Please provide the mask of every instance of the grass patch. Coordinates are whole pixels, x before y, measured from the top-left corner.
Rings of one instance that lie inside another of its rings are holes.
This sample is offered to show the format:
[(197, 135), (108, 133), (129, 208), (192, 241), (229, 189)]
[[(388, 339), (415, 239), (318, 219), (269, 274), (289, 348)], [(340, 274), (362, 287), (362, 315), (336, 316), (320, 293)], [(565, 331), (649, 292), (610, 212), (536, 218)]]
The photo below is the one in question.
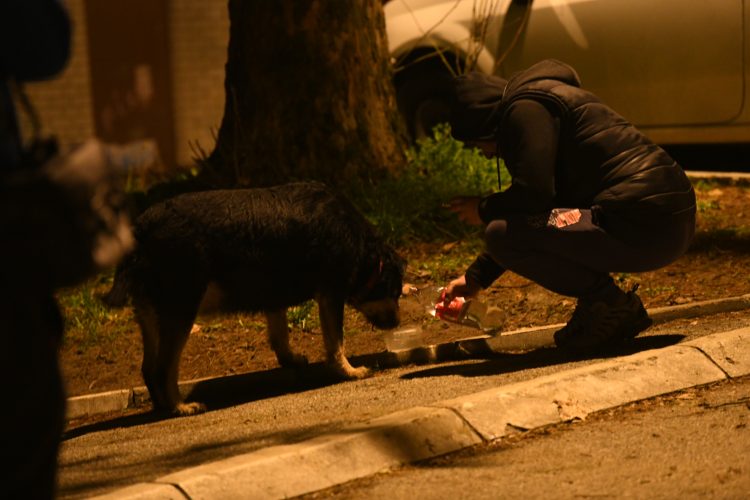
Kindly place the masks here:
[(666, 293), (674, 293), (678, 290), (675, 286), (671, 285), (658, 285), (656, 286), (645, 287), (641, 289), (641, 294), (648, 296), (654, 296)]
[(720, 209), (720, 205), (719, 201), (715, 200), (697, 200), (697, 209), (698, 213), (704, 214), (708, 212), (718, 210)]
[(65, 330), (64, 343), (74, 345), (82, 350), (109, 343), (114, 339), (127, 332), (130, 327), (130, 313), (124, 309), (111, 309), (104, 305), (97, 295), (101, 293), (111, 285), (111, 274), (101, 275), (78, 286), (60, 291), (57, 296), (65, 321)]
[(750, 227), (744, 226), (732, 226), (723, 228), (712, 228), (697, 233), (690, 247), (690, 251), (708, 251), (711, 256), (716, 252), (729, 251), (746, 252), (750, 243)]
[(465, 270), (484, 248), (484, 243), (479, 233), (475, 233), (459, 241), (444, 246), (443, 251), (423, 256), (417, 261), (410, 263), (410, 271), (418, 281), (426, 279), (438, 282), (444, 282), (456, 278), (457, 274)]
[(708, 179), (700, 179), (692, 181), (693, 187), (695, 191), (707, 192), (720, 187), (720, 184), (716, 180)]
[[(498, 183), (496, 161), (485, 158), (478, 150), (465, 148), (463, 144), (450, 136), (449, 125), (441, 125), (435, 128), (433, 138), (421, 140), (416, 147), (407, 150), (407, 163), (403, 171), (376, 184), (366, 184), (352, 185), (346, 194), (378, 229), (380, 234), (390, 243), (397, 245), (413, 241), (452, 241), (470, 234), (476, 230), (460, 222), (443, 205), (452, 198), (463, 195), (482, 196), (497, 190)], [(501, 178), (505, 187), (510, 183), (510, 175), (501, 161)]]
[(318, 319), (316, 303), (314, 300), (309, 300), (297, 306), (289, 308), (287, 312), (287, 320), (290, 327), (299, 329), (306, 332), (312, 331), (318, 324)]

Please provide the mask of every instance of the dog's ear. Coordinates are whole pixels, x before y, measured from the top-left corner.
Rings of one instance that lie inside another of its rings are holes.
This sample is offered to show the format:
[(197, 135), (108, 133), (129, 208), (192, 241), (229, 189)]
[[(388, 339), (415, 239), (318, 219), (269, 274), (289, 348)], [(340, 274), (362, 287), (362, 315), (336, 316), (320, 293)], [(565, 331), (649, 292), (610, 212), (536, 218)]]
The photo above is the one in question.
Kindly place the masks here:
[(387, 245), (384, 245), (380, 255), (382, 268), (381, 273), (381, 281), (385, 283), (387, 295), (396, 297), (400, 296), (403, 284), (403, 280), (407, 262), (404, 258), (399, 255), (394, 249)]

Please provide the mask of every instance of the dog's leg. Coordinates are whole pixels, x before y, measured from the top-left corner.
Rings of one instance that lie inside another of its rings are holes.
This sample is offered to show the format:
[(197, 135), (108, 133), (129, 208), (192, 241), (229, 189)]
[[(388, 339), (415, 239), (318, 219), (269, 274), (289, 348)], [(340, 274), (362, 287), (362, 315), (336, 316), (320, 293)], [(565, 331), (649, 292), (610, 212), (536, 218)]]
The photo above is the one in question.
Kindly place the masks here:
[(143, 344), (143, 356), (141, 368), (142, 375), (149, 392), (154, 407), (163, 409), (166, 405), (166, 395), (161, 392), (160, 388), (155, 384), (157, 368), (157, 358), (159, 346), (159, 327), (156, 313), (150, 304), (134, 301), (134, 308), (135, 318), (140, 328)]
[(292, 352), (289, 342), (289, 334), (287, 320), (287, 309), (280, 309), (282, 310), (268, 311), (264, 312), (266, 317), (269, 343), (274, 351), (281, 366), (286, 367), (299, 367), (307, 364), (307, 358), (303, 355)]
[(183, 402), (178, 387), (179, 365), (182, 351), (188, 339), (195, 318), (195, 314), (180, 312), (179, 314), (171, 315), (160, 320), (160, 342), (157, 360), (158, 369), (156, 382), (166, 390), (167, 403), (173, 414), (180, 416), (186, 416), (203, 412), (207, 409), (204, 404), (196, 402), (187, 403)]
[(154, 406), (155, 410), (182, 416), (199, 413), (206, 410), (205, 405), (195, 402), (183, 403), (178, 388), (178, 379), (180, 355), (189, 335), (194, 316), (188, 313), (168, 314), (162, 311), (157, 311), (148, 303), (135, 303), (136, 317), (141, 329), (144, 351), (142, 373)]
[(321, 324), (325, 345), (328, 365), (338, 374), (347, 379), (360, 379), (370, 375), (370, 370), (364, 366), (356, 368), (352, 367), (345, 355), (343, 341), (344, 301), (339, 299), (320, 295), (317, 299)]

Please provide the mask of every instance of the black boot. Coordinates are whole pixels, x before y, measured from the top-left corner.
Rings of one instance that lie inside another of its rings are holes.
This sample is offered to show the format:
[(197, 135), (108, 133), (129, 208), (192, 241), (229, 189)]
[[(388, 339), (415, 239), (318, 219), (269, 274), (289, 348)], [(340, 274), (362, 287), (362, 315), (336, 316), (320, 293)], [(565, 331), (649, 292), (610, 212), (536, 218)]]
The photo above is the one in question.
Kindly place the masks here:
[(626, 340), (633, 339), (641, 332), (651, 326), (652, 322), (636, 292), (637, 284), (632, 290), (624, 294), (624, 299), (613, 304), (602, 301), (596, 301), (579, 299), (577, 306), (569, 322), (561, 329), (554, 334), (554, 339), (557, 346), (570, 352), (580, 354), (591, 353), (600, 349), (616, 345)]

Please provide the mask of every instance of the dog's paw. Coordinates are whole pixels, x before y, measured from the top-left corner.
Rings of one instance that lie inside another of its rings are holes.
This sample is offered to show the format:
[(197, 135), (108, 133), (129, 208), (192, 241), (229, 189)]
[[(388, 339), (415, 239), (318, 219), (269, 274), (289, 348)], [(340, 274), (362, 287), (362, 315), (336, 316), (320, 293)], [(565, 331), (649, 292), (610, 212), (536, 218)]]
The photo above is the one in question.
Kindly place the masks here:
[(177, 405), (171, 413), (175, 416), (189, 416), (198, 414), (206, 412), (207, 408), (204, 404), (196, 402), (192, 402), (190, 403), (181, 403)]
[(307, 357), (301, 354), (294, 353), (290, 353), (287, 355), (281, 356), (277, 356), (280, 365), (285, 368), (300, 368), (305, 367), (309, 364)]
[(344, 378), (350, 380), (356, 380), (366, 378), (372, 375), (372, 371), (368, 368), (364, 366), (359, 367), (355, 368), (350, 366), (348, 367), (343, 367), (339, 371)]

